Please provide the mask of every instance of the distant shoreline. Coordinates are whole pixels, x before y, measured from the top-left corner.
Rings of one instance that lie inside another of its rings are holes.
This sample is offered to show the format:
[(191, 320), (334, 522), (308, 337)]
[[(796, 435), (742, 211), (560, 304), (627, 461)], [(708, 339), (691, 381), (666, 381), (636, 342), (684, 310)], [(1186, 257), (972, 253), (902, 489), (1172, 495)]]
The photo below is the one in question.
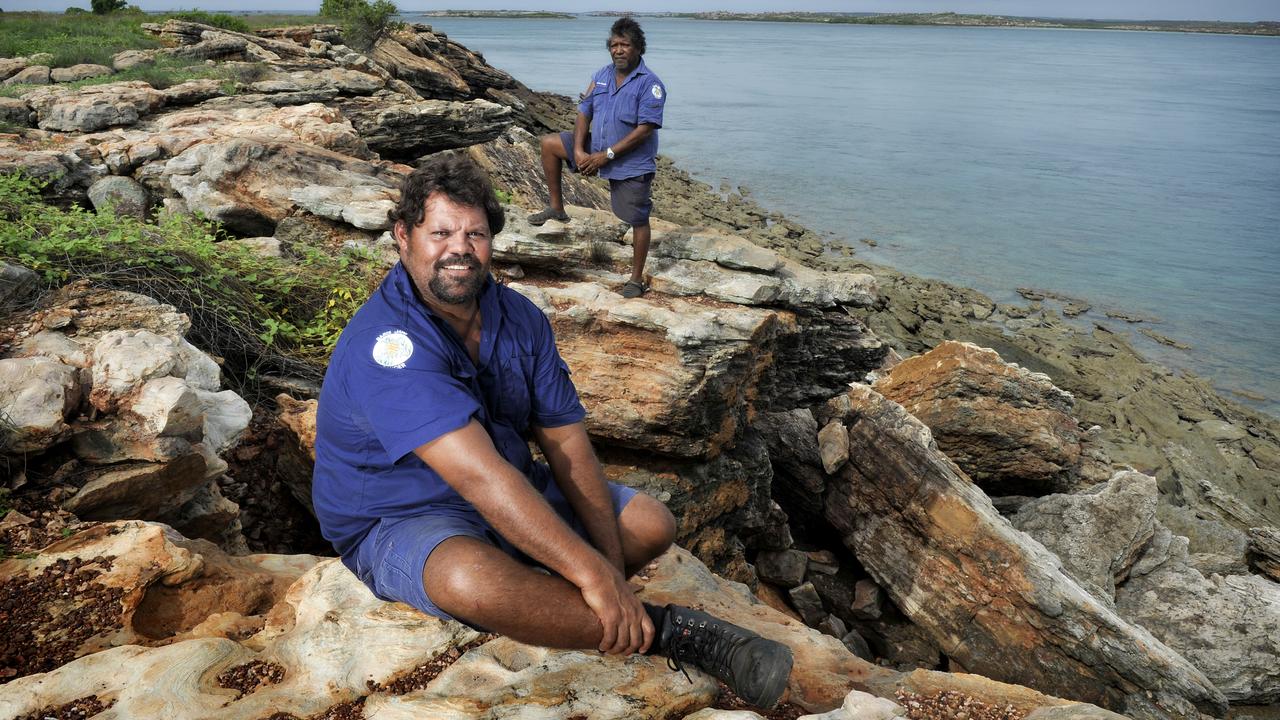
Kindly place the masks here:
[(788, 22), (832, 24), (937, 26), (948, 27), (1015, 27), (1061, 29), (1080, 29), (1280, 36), (1280, 21), (1234, 22), (1224, 21), (1136, 20), (1103, 20), (948, 13), (904, 13), (882, 14), (872, 13), (770, 12), (750, 13), (728, 12), (693, 12), (628, 13), (609, 11), (600, 11), (580, 14), (536, 11), (489, 10), (466, 11), (458, 10), (437, 10), (422, 12), (403, 12), (402, 15), (455, 18), (493, 18), (512, 19), (533, 18), (574, 19), (580, 16), (595, 17), (614, 17), (631, 14), (640, 17), (663, 17), (721, 21)]

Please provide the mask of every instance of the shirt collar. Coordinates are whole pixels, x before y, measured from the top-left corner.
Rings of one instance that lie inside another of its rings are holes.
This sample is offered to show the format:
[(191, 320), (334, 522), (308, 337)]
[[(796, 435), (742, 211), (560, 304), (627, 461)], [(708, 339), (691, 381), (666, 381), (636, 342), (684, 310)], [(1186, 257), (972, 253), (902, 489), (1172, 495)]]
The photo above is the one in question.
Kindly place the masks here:
[[(648, 70), (642, 56), (636, 68), (628, 74), (622, 83), (618, 87), (620, 88), (628, 83), (633, 78), (642, 74), (648, 74)], [(616, 79), (616, 73), (612, 76)]]
[[(503, 321), (499, 299), (498, 287), (491, 274), (486, 276), (478, 300), (482, 321), (482, 335), (479, 353), (479, 366), (483, 367), (489, 364), (494, 352), (498, 330)], [(438, 326), (452, 334), (452, 328), (424, 302), (417, 295), (410, 275), (401, 262), (397, 262), (388, 277), (401, 308), (401, 322), (407, 326), (411, 312), (415, 310), (425, 319), (436, 322)]]

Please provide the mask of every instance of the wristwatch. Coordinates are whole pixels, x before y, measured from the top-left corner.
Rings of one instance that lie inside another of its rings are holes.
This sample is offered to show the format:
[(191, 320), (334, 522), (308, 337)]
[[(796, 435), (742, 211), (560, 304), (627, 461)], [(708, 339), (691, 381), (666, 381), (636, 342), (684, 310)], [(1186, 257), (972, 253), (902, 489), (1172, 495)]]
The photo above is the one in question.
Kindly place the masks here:
[(615, 154), (612, 148), (608, 147), (605, 152), (606, 156), (608, 160), (612, 160), (615, 158)]

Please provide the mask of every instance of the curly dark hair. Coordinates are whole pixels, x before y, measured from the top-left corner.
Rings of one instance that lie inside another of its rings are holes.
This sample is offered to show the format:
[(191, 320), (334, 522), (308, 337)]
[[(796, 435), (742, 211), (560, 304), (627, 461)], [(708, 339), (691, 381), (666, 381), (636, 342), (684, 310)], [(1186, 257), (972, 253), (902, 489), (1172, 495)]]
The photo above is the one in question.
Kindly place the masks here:
[[(633, 46), (637, 48), (640, 55), (644, 55), (646, 48), (645, 35), (638, 22), (630, 17), (621, 17), (611, 25), (610, 37), (624, 37), (628, 39)], [(608, 47), (608, 38), (606, 41), (606, 47)]]
[(403, 222), (409, 229), (422, 223), (425, 216), (425, 202), (432, 193), (440, 192), (457, 204), (481, 209), (485, 212), (491, 235), (497, 235), (505, 225), (505, 213), (496, 196), (492, 182), (487, 173), (468, 157), (462, 154), (450, 153), (429, 159), (406, 178), (401, 187), (401, 198), (395, 207), (388, 212), (388, 220), (393, 224)]

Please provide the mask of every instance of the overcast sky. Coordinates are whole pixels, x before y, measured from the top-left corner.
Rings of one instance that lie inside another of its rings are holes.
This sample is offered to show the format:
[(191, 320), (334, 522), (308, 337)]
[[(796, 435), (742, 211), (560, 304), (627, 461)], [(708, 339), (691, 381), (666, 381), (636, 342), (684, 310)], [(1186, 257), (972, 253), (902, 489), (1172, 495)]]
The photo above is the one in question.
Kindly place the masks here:
[[(789, 10), (864, 12), (953, 12), (1082, 18), (1233, 20), (1237, 21), (1280, 20), (1280, 0), (1085, 0), (802, 0), (796, 3), (785, 0), (712, 0), (689, 2), (662, 0), (613, 5), (609, 0), (449, 0), (443, 3), (408, 0), (399, 0), (398, 5), (403, 13), (447, 7), (457, 9), (489, 9), (554, 10), (576, 12), (597, 10), (624, 9), (636, 12), (710, 10), (750, 11)], [(292, 12), (316, 12), (320, 0), (262, 0), (253, 3), (233, 0), (133, 0), (142, 10), (153, 11), (198, 7), (209, 10), (276, 10)], [(0, 0), (0, 8), (7, 10), (60, 10), (70, 5), (89, 8), (89, 0)]]

